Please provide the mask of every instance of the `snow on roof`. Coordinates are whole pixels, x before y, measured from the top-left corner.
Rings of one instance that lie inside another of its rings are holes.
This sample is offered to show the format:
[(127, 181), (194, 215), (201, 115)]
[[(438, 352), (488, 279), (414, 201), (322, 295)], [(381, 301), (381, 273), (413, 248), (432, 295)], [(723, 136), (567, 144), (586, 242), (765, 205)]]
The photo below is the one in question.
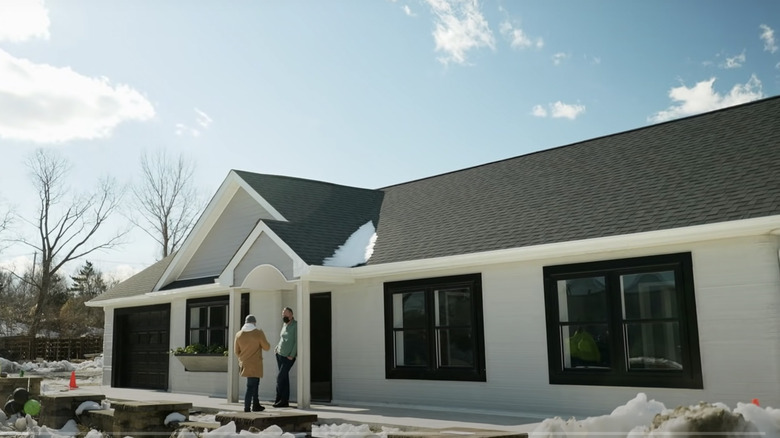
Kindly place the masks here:
[(369, 221), (357, 229), (345, 242), (345, 243), (337, 248), (332, 256), (328, 257), (323, 260), (323, 266), (340, 267), (353, 267), (367, 262), (373, 253), (375, 242), (377, 237), (375, 228), (372, 222)]

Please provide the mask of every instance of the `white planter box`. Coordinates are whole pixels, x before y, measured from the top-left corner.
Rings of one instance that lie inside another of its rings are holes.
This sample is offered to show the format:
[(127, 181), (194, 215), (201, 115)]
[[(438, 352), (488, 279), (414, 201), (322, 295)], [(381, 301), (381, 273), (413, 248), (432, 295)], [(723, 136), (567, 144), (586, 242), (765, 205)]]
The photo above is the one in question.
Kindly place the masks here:
[(184, 366), (186, 371), (195, 372), (227, 372), (228, 361), (228, 357), (221, 354), (217, 355), (203, 354), (183, 354), (181, 355), (174, 355)]

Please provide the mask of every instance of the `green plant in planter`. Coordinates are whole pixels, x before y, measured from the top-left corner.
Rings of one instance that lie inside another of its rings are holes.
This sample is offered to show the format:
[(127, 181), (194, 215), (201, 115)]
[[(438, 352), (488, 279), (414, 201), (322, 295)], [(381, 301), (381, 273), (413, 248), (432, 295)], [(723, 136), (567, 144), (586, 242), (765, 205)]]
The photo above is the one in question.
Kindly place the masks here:
[(202, 344), (197, 343), (195, 344), (191, 344), (184, 347), (178, 347), (171, 350), (173, 355), (182, 355), (186, 354), (190, 355), (195, 354), (221, 354), (227, 357), (228, 353), (228, 349), (221, 345), (215, 345), (208, 347)]

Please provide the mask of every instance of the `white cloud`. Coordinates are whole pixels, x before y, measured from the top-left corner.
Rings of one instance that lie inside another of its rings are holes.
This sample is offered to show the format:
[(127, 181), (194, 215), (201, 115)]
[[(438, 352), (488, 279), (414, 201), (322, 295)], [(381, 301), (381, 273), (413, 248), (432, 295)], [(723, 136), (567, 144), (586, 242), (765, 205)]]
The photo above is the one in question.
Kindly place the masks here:
[(538, 117), (547, 117), (547, 110), (541, 105), (535, 105), (532, 109), (532, 115)]
[(407, 16), (414, 17), (417, 15), (413, 13), (411, 9), (408, 5), (404, 5), (403, 7), (402, 5), (402, 9)]
[(466, 53), (470, 50), (485, 47), (495, 49), (495, 41), (487, 21), (482, 14), (477, 0), (426, 0), (436, 18), (435, 29), (433, 33), (436, 44), (436, 50), (446, 54), (438, 60), (446, 65), (450, 62), (461, 64), (466, 64)]
[(177, 123), (175, 126), (175, 135), (180, 136), (188, 135), (194, 137), (199, 137), (201, 132), (197, 129), (186, 125), (182, 123)]
[(33, 257), (25, 255), (19, 255), (11, 258), (7, 258), (0, 261), (0, 270), (6, 271), (10, 271), (20, 275), (29, 270), (33, 267)]
[(141, 269), (134, 268), (129, 265), (119, 265), (109, 271), (103, 273), (105, 277), (116, 281), (123, 281), (131, 277), (137, 273), (141, 271)]
[(95, 78), (84, 76), (67, 67), (56, 67), (45, 64), (37, 64), (25, 59), (19, 59), (0, 49), (0, 102), (0, 137), (42, 143), (55, 143), (78, 139), (108, 138), (117, 125), (128, 120), (146, 120), (154, 117), (155, 111), (151, 103), (137, 91), (124, 84), (112, 85), (107, 78)]
[(764, 43), (764, 50), (774, 54), (778, 49), (774, 36), (774, 30), (765, 24), (761, 24), (759, 27), (761, 28), (762, 32), (760, 36)]
[(727, 95), (719, 95), (713, 88), (715, 78), (699, 82), (690, 88), (683, 86), (671, 88), (668, 95), (675, 103), (667, 109), (648, 117), (648, 121), (655, 123), (715, 110), (763, 98), (762, 84), (756, 76), (752, 75), (746, 84), (736, 84)]
[(20, 42), (35, 38), (49, 39), (49, 31), (50, 21), (48, 15), (48, 11), (45, 7), (42, 0), (2, 0), (0, 3), (0, 41)]
[(534, 47), (538, 49), (542, 48), (544, 45), (542, 38), (532, 38), (527, 35), (520, 29), (514, 27), (509, 21), (505, 21), (501, 24), (500, 31), (510, 42), (511, 47), (517, 49), (522, 49)]
[(213, 121), (210, 116), (203, 112), (197, 108), (193, 108), (196, 113), (196, 122), (201, 126), (205, 128), (208, 128), (212, 122)]
[(723, 67), (727, 69), (730, 69), (742, 67), (742, 66), (746, 59), (744, 50), (742, 53), (731, 58), (727, 57)]
[(553, 118), (567, 118), (571, 120), (575, 119), (580, 115), (584, 113), (586, 109), (584, 105), (574, 104), (566, 104), (560, 101), (556, 101), (556, 102), (548, 104), (546, 108), (541, 105), (535, 105), (532, 109), (532, 115), (538, 117), (547, 117), (548, 115)]
[(560, 53), (557, 53), (552, 56), (553, 64), (557, 66), (570, 57), (571, 56), (567, 54), (562, 52), (558, 52)]
[(567, 118), (573, 120), (577, 118), (581, 114), (585, 112), (585, 106), (581, 105), (573, 104), (565, 104), (559, 101), (558, 101), (550, 105), (552, 109), (551, 114), (552, 118)]
[[(179, 136), (183, 136), (187, 135), (193, 137), (199, 137), (202, 133), (199, 128), (195, 128), (183, 123), (177, 123), (175, 126), (175, 134)], [(193, 108), (196, 114), (195, 123), (203, 129), (207, 129), (213, 122), (212, 118), (207, 114), (197, 108)]]

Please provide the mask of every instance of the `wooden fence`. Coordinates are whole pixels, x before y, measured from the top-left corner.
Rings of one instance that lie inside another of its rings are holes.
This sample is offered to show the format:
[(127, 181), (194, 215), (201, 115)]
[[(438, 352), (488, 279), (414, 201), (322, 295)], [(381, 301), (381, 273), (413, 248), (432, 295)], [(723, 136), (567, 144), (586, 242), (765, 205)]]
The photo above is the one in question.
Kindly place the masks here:
[(32, 338), (25, 336), (14, 336), (10, 337), (0, 337), (0, 356), (13, 361), (32, 361), (40, 358), (47, 361), (57, 361), (62, 360), (85, 359), (86, 355), (94, 355), (102, 353), (103, 345), (102, 337), (65, 338), (37, 339), (34, 352)]

